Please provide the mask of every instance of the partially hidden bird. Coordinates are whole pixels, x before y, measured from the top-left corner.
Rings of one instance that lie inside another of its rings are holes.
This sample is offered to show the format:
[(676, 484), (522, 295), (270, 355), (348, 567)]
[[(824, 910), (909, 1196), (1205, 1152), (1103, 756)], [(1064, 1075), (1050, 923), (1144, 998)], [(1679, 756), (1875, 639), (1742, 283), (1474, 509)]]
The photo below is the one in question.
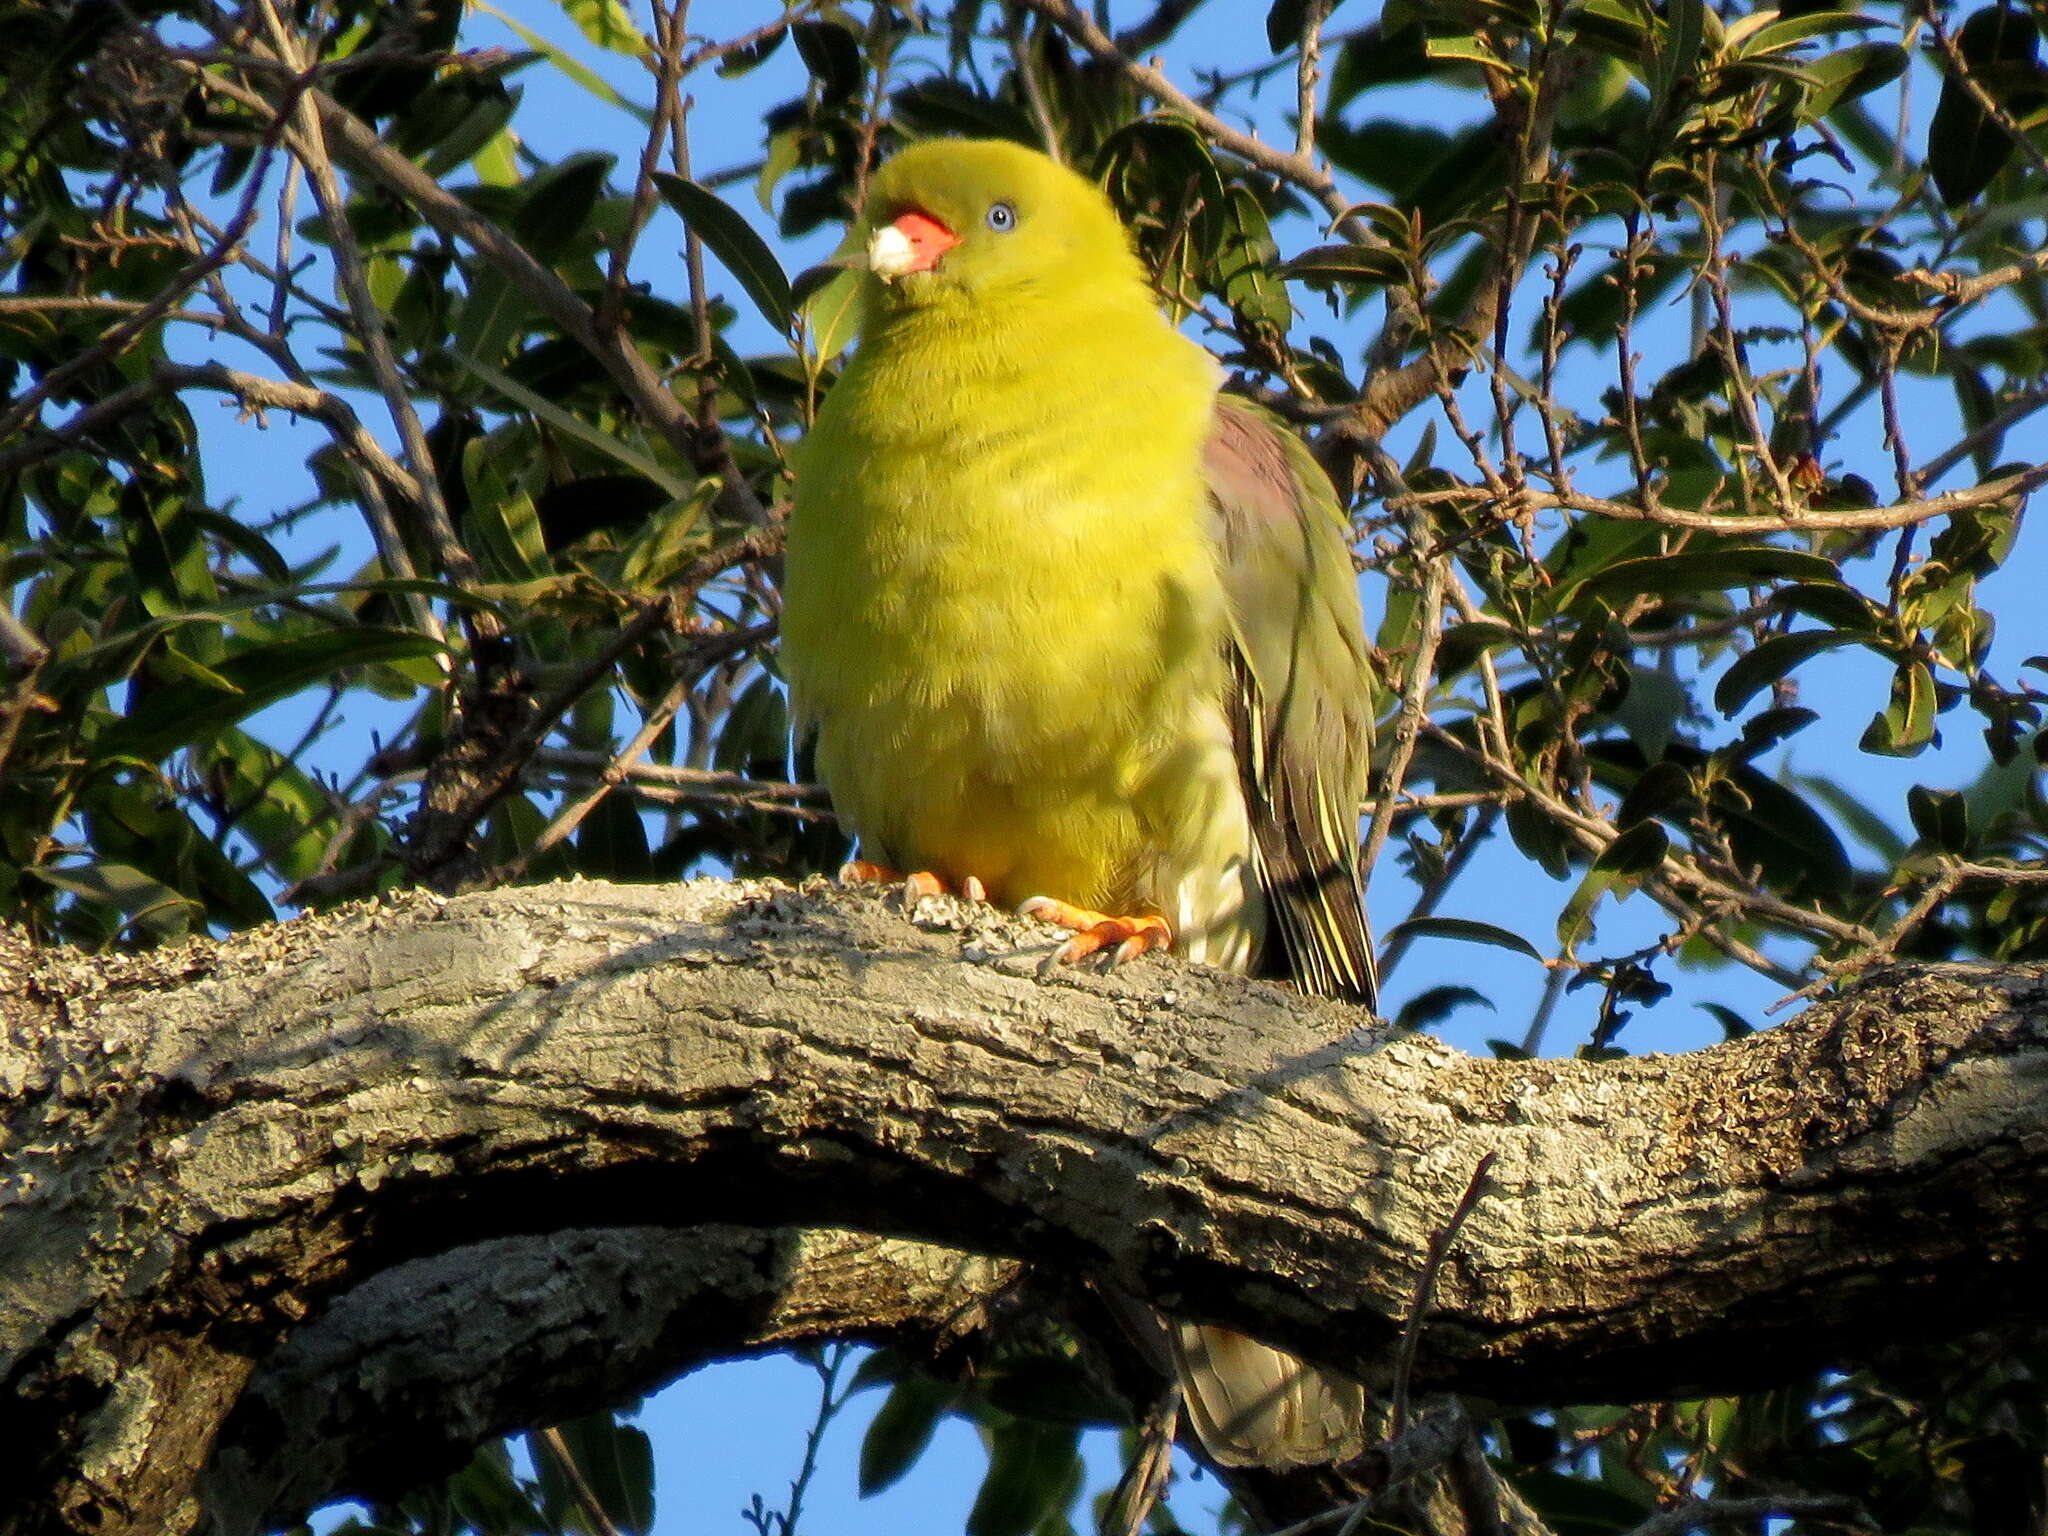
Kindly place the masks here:
[[(798, 450), (780, 626), (794, 721), (867, 868), (1016, 906), (1072, 930), (1060, 958), (1161, 948), (1370, 1006), (1376, 986), (1357, 845), (1373, 711), (1347, 523), (1328, 478), (1293, 433), (1254, 404), (1221, 391), (1223, 368), (1163, 315), (1126, 229), (1101, 188), (1041, 153), (1010, 143), (935, 139), (899, 151), (873, 178), (851, 243), (860, 276), (858, 343)], [(1215, 1326), (1175, 1323), (1167, 1329), (1191, 1422), (1208, 1453), (1222, 1463), (1281, 1467), (1341, 1460), (1363, 1448), (1364, 1390), (1352, 1377)]]

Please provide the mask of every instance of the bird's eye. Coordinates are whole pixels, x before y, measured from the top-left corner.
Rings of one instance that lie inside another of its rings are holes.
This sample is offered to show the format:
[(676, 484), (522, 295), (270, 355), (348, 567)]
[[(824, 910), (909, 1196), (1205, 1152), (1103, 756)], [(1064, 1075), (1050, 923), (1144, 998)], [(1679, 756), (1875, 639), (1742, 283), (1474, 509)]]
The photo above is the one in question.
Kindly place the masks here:
[(1017, 219), (1016, 211), (1011, 203), (999, 201), (991, 205), (986, 214), (987, 227), (996, 232), (1008, 232), (1015, 227)]

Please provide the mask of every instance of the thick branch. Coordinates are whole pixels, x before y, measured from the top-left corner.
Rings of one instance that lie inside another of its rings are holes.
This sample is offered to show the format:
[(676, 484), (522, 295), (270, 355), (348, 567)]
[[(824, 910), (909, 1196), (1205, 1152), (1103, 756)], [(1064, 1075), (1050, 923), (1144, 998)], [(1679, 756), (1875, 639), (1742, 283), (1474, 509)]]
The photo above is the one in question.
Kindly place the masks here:
[[(1997, 1309), (2039, 1313), (2048, 1182), (2048, 981), (2038, 969), (1938, 967), (1888, 973), (1774, 1031), (1691, 1056), (1606, 1063), (1476, 1061), (1422, 1038), (1377, 1047), (1356, 1013), (1196, 968), (1148, 959), (1110, 976), (1035, 976), (1046, 935), (985, 910), (926, 903), (921, 930), (872, 895), (704, 883), (636, 889), (584, 884), (365, 908), (127, 961), (1, 951), (0, 1439), (50, 1494), (15, 1527), (177, 1530), (194, 1518), (193, 1481), (251, 1369), (302, 1319), (380, 1271), (469, 1241), (647, 1221), (862, 1228), (990, 1254), (1027, 1256), (1383, 1378), (1418, 1268), (1485, 1153), (1493, 1170), (1438, 1279), (1414, 1383), (1515, 1399), (1631, 1400), (1737, 1387)], [(880, 1325), (858, 1310), (839, 1320), (848, 1334)]]
[(397, 1267), (371, 1279), (290, 1338), (256, 1373), (227, 1423), (202, 1484), (202, 1499), (218, 1532), (257, 1532), (301, 1519), (315, 1504), (339, 1496), (392, 1499), (461, 1465), (481, 1441), (603, 1408), (711, 1359), (847, 1335), (846, 1318), (859, 1315), (869, 1336), (943, 1337), (983, 1323), (988, 1305), (1015, 1281), (1021, 1266), (915, 1243), (842, 1232), (638, 1226), (491, 1240)]

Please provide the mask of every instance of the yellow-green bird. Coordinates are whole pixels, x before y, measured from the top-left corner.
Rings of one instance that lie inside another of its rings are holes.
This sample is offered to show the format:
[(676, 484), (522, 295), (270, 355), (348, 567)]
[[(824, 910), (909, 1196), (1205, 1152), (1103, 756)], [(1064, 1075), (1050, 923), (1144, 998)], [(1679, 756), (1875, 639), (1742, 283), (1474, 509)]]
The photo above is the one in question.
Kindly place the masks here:
[[(1375, 980), (1357, 852), (1372, 713), (1347, 525), (1328, 480), (1294, 436), (1253, 405), (1218, 392), (1222, 368), (1162, 316), (1124, 227), (1098, 187), (1039, 153), (1005, 142), (930, 141), (902, 151), (875, 175), (855, 239), (865, 247), (858, 345), (799, 452), (782, 616), (782, 656), (800, 735), (814, 740), (818, 770), (865, 861), (1045, 915), (1076, 931), (1062, 957), (1172, 945), (1189, 957), (1371, 1005)], [(1364, 1396), (1355, 1381), (1219, 1328), (1172, 1328), (1192, 1423), (1216, 1460), (1277, 1466), (1332, 1460), (1359, 1450)]]

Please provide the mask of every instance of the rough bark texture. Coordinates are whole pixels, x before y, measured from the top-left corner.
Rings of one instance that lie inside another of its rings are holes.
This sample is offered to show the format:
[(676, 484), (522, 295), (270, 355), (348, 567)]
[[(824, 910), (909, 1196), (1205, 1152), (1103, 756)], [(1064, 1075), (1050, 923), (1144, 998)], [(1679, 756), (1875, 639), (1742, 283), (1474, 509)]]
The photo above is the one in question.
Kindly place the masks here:
[(455, 1470), (486, 1439), (616, 1404), (709, 1359), (858, 1332), (872, 1338), (919, 1336), (933, 1344), (986, 1322), (989, 1304), (1010, 1292), (1022, 1266), (900, 1240), (846, 1233), (708, 1227), (632, 1227), (491, 1240), (399, 1266), (374, 1277), (294, 1333), (256, 1372), (225, 1425), (199, 1490), (216, 1531), (262, 1531), (339, 1495), (390, 1499)]
[[(1496, 1160), (1437, 1284), (1415, 1384), (1527, 1400), (1628, 1400), (1744, 1385), (1998, 1310), (2040, 1313), (2048, 1195), (2048, 980), (2039, 969), (1927, 967), (1892, 972), (1773, 1031), (1694, 1055), (1607, 1063), (1474, 1061), (1424, 1038), (1379, 1045), (1356, 1012), (1167, 961), (1039, 980), (1043, 932), (938, 900), (912, 925), (883, 897), (752, 884), (560, 885), (445, 901), (421, 896), (126, 961), (0, 948), (0, 1435), (18, 1488), (11, 1529), (177, 1532), (198, 1520), (202, 1485), (218, 1503), (274, 1498), (280, 1447), (336, 1438), (340, 1467), (381, 1427), (337, 1423), (320, 1381), (382, 1379), (387, 1418), (407, 1404), (403, 1317), (377, 1324), (374, 1290), (279, 1354), (299, 1326), (381, 1272), (466, 1245), (540, 1234), (499, 1294), (557, 1307), (572, 1337), (612, 1353), (561, 1397), (643, 1384), (666, 1365), (800, 1337), (933, 1327), (988, 1300), (1010, 1272), (920, 1246), (715, 1232), (654, 1277), (621, 1279), (630, 1309), (580, 1289), (605, 1264), (593, 1226), (852, 1227), (961, 1251), (1029, 1257), (1380, 1377), (1426, 1250), (1487, 1152)], [(461, 1396), (460, 1431), (503, 1428), (504, 1403), (564, 1371), (542, 1342), (480, 1328), (416, 1375)], [(264, 1360), (263, 1395), (220, 1432)], [(441, 1280), (399, 1279), (411, 1306)], [(475, 1249), (446, 1273), (479, 1273)]]

